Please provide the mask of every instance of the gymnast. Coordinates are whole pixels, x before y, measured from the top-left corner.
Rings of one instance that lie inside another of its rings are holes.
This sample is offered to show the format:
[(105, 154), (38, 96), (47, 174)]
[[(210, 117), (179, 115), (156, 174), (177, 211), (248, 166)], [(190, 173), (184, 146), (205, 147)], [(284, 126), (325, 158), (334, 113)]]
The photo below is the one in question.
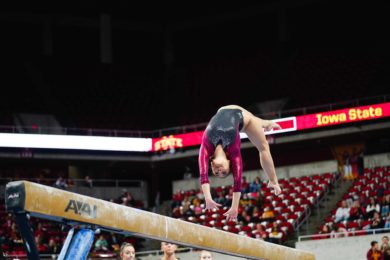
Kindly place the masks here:
[(198, 159), (200, 174), (200, 181), (206, 204), (206, 210), (218, 209), (221, 205), (217, 203), (212, 199), (208, 176), (209, 162), (211, 162), (211, 169), (214, 176), (224, 178), (232, 171), (234, 181), (232, 206), (225, 214), (227, 221), (237, 221), (238, 208), (241, 195), (242, 161), (240, 146), (241, 142), (239, 132), (241, 131), (247, 134), (248, 138), (259, 151), (260, 161), (262, 167), (269, 179), (268, 186), (274, 189), (274, 195), (279, 195), (281, 191), (276, 174), (274, 165), (269, 146), (263, 130), (268, 131), (281, 128), (277, 123), (259, 118), (243, 108), (236, 105), (229, 105), (220, 108), (214, 116), (210, 120), (203, 135)]

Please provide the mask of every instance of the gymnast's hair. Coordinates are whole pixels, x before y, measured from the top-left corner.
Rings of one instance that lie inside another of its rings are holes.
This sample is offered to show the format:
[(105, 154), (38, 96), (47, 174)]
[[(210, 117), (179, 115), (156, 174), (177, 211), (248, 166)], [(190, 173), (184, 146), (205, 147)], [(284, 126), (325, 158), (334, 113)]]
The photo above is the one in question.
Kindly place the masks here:
[(134, 248), (134, 247), (131, 243), (126, 242), (122, 243), (120, 250), (121, 254), (125, 248), (125, 247), (130, 246)]

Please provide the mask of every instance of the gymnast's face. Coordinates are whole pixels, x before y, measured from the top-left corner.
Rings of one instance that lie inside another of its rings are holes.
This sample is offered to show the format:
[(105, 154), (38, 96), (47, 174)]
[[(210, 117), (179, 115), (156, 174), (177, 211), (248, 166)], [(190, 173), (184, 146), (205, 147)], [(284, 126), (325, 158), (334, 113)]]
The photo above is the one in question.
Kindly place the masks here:
[(122, 260), (134, 260), (135, 258), (135, 251), (134, 247), (130, 246), (126, 246), (122, 251), (120, 255)]
[(211, 168), (213, 173), (216, 177), (220, 177), (222, 178), (226, 177), (229, 173), (230, 169), (230, 164), (229, 160), (226, 159), (226, 156), (225, 158), (221, 157), (218, 157), (211, 160)]

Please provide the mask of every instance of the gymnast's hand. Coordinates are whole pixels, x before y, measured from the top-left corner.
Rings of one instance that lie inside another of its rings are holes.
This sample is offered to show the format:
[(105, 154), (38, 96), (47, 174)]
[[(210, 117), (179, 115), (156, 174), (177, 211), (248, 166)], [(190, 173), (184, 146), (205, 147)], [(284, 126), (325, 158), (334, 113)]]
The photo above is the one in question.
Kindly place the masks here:
[(281, 189), (279, 183), (277, 182), (273, 182), (269, 181), (267, 187), (273, 188), (274, 189), (274, 193), (275, 195), (279, 195), (281, 193)]
[(231, 207), (228, 211), (223, 214), (225, 217), (226, 215), (226, 221), (237, 221), (238, 209), (234, 207)]
[(205, 198), (207, 199), (205, 199), (206, 205), (206, 210), (218, 210), (218, 206), (219, 207), (223, 205), (217, 203), (210, 198), (210, 199)]
[(271, 131), (273, 129), (281, 129), (281, 126), (278, 124), (272, 121), (268, 120), (264, 120), (263, 122), (264, 122), (263, 128), (264, 126), (265, 131)]

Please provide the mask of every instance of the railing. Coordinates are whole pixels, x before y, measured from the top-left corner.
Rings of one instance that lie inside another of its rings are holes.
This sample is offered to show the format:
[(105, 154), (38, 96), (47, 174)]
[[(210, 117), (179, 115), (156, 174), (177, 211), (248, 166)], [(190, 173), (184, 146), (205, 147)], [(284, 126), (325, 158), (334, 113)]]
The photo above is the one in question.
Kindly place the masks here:
[(324, 192), (321, 197), (316, 197), (316, 198), (313, 202), (313, 206), (311, 207), (307, 207), (305, 210), (305, 217), (300, 221), (296, 223), (295, 222), (293, 226), (295, 232), (296, 230), (298, 238), (300, 235), (300, 230), (301, 228), (305, 223), (306, 227), (306, 231), (308, 228), (309, 220), (312, 215), (312, 209), (316, 208), (317, 212), (317, 215), (319, 215), (319, 211), (320, 205), (325, 198), (326, 198), (330, 191), (331, 186), (332, 188), (337, 187), (337, 186), (342, 178), (341, 177), (341, 173), (337, 172), (335, 174), (335, 178), (331, 181)]
[(307, 240), (324, 239), (328, 239), (346, 237), (354, 236), (367, 235), (372, 235), (386, 233), (390, 232), (390, 228), (382, 228), (380, 229), (369, 229), (357, 230), (341, 232), (337, 232), (325, 234), (321, 234), (303, 235), (298, 237), (298, 242), (304, 241)]
[[(25, 133), (36, 133), (38, 134), (57, 133), (68, 135), (107, 136), (114, 137), (143, 137), (148, 138), (159, 137), (171, 134), (179, 134), (202, 130), (206, 127), (207, 122), (183, 126), (178, 126), (157, 130), (148, 131), (132, 130), (99, 129), (87, 128), (52, 127), (40, 127), (28, 128), (24, 127), (22, 130), (19, 126), (7, 125), (0, 125), (0, 132), (7, 133), (19, 133), (22, 131)], [(347, 101), (316, 106), (312, 106), (294, 109), (284, 110), (261, 114), (256, 115), (262, 118), (271, 119), (300, 115), (345, 108), (349, 107), (366, 105), (376, 103), (388, 102), (390, 99), (390, 95), (382, 95), (373, 97), (361, 98)]]

